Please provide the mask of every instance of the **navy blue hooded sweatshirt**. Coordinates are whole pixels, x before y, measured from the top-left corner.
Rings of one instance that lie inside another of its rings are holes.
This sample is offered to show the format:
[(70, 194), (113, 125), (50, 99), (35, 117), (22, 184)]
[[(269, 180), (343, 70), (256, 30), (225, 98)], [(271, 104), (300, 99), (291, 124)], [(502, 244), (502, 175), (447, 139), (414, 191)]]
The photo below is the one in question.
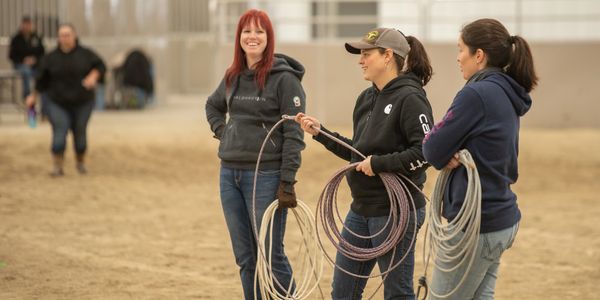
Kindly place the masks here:
[[(512, 226), (520, 220), (521, 214), (516, 202), (517, 198), (510, 186), (518, 179), (518, 144), (520, 119), (530, 108), (532, 100), (526, 90), (510, 77), (497, 69), (487, 69), (478, 73), (458, 92), (445, 116), (423, 140), (423, 153), (428, 162), (437, 169), (445, 167), (453, 155), (461, 149), (467, 149), (471, 154), (479, 172), (482, 189), (482, 220), (481, 233), (498, 231)], [(467, 175), (464, 167), (459, 165), (450, 176), (445, 191), (443, 203), (443, 216), (449, 220), (454, 219), (462, 206), (467, 186)]]

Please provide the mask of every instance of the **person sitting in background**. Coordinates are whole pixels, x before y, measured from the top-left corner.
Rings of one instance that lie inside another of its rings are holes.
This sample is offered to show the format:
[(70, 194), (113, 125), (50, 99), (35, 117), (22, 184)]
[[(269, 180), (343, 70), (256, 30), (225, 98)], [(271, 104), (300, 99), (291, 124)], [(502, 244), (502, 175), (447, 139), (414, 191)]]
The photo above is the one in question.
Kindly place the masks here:
[(9, 50), (9, 58), (11, 61), (15, 70), (20, 73), (23, 82), (22, 95), (24, 100), (29, 95), (31, 90), (30, 85), (31, 80), (34, 78), (36, 68), (38, 67), (39, 62), (45, 51), (42, 38), (36, 33), (32, 20), (29, 16), (23, 16), (19, 30), (11, 39)]
[(138, 109), (142, 107), (146, 104), (150, 103), (154, 92), (154, 86), (152, 72), (152, 65), (150, 59), (139, 49), (133, 49), (127, 56), (122, 66), (123, 72), (123, 85), (127, 87), (133, 87), (137, 102)]
[(154, 87), (153, 68), (150, 58), (140, 49), (132, 49), (125, 57), (124, 53), (118, 55), (112, 65), (114, 66), (112, 72), (113, 80), (113, 84), (110, 91), (112, 99), (108, 107), (117, 108), (136, 108), (140, 109), (153, 102)]

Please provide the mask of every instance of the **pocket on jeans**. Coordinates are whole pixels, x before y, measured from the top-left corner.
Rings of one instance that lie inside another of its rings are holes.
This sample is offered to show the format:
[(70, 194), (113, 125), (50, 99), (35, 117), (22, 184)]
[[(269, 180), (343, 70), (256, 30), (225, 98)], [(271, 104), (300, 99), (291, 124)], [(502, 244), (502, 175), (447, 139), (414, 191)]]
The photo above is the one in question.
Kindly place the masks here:
[(519, 223), (515, 224), (517, 225), (514, 225), (512, 233), (510, 239), (507, 244), (506, 249), (507, 249), (511, 248), (513, 244), (517, 234), (519, 227)]
[(482, 258), (492, 261), (499, 259), (504, 250), (504, 248), (501, 241), (489, 237), (489, 236), (485, 235), (481, 235), (480, 238), (483, 239), (483, 247), (481, 255), (482, 255)]
[(277, 169), (275, 170), (259, 170), (258, 173), (259, 175), (264, 176), (273, 176), (280, 175), (281, 171), (282, 170)]

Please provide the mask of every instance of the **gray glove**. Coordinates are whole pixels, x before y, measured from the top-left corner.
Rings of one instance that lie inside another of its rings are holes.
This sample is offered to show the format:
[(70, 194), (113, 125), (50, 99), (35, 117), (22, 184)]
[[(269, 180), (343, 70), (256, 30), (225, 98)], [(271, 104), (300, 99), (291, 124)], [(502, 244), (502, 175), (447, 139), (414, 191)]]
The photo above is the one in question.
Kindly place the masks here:
[(214, 133), (213, 138), (221, 140), (220, 139), (222, 138), (225, 127), (225, 125), (219, 125), (221, 126), (217, 127)]

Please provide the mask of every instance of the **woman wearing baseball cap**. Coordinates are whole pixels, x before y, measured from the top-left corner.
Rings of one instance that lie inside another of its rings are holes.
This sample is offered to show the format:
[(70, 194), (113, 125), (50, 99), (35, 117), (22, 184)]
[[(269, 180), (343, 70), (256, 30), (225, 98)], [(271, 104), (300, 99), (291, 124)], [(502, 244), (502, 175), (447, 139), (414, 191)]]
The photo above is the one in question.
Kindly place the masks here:
[[(345, 43), (346, 50), (353, 54), (358, 54), (363, 78), (373, 84), (358, 95), (353, 114), (353, 139), (346, 138), (325, 128), (316, 118), (300, 113), (296, 116), (296, 121), (301, 124), (303, 130), (313, 135), (313, 139), (319, 142), (336, 155), (352, 163), (359, 162), (356, 169), (346, 174), (353, 200), (342, 229), (342, 237), (356, 247), (378, 247), (389, 233), (388, 219), (390, 212), (389, 196), (381, 178), (375, 174), (384, 172), (399, 173), (410, 179), (412, 183), (406, 183), (414, 200), (416, 215), (411, 210), (408, 227), (403, 238), (396, 247), (394, 257), (390, 251), (376, 259), (360, 261), (349, 258), (339, 251), (336, 257), (332, 295), (332, 299), (360, 299), (368, 279), (355, 276), (368, 276), (377, 262), (382, 272), (395, 264), (406, 254), (406, 258), (384, 278), (384, 299), (414, 299), (413, 282), (414, 256), (414, 245), (411, 240), (415, 234), (415, 221), (419, 230), (425, 218), (425, 202), (420, 190), (413, 188), (413, 184), (422, 188), (426, 178), (425, 171), (428, 165), (423, 156), (421, 148), (422, 140), (433, 123), (432, 110), (423, 87), (431, 78), (432, 70), (426, 51), (420, 42), (412, 36), (406, 36), (396, 29), (386, 28), (376, 28), (365, 34), (361, 41)], [(343, 140), (367, 156), (364, 160), (356, 154), (318, 132), (327, 132)]]

